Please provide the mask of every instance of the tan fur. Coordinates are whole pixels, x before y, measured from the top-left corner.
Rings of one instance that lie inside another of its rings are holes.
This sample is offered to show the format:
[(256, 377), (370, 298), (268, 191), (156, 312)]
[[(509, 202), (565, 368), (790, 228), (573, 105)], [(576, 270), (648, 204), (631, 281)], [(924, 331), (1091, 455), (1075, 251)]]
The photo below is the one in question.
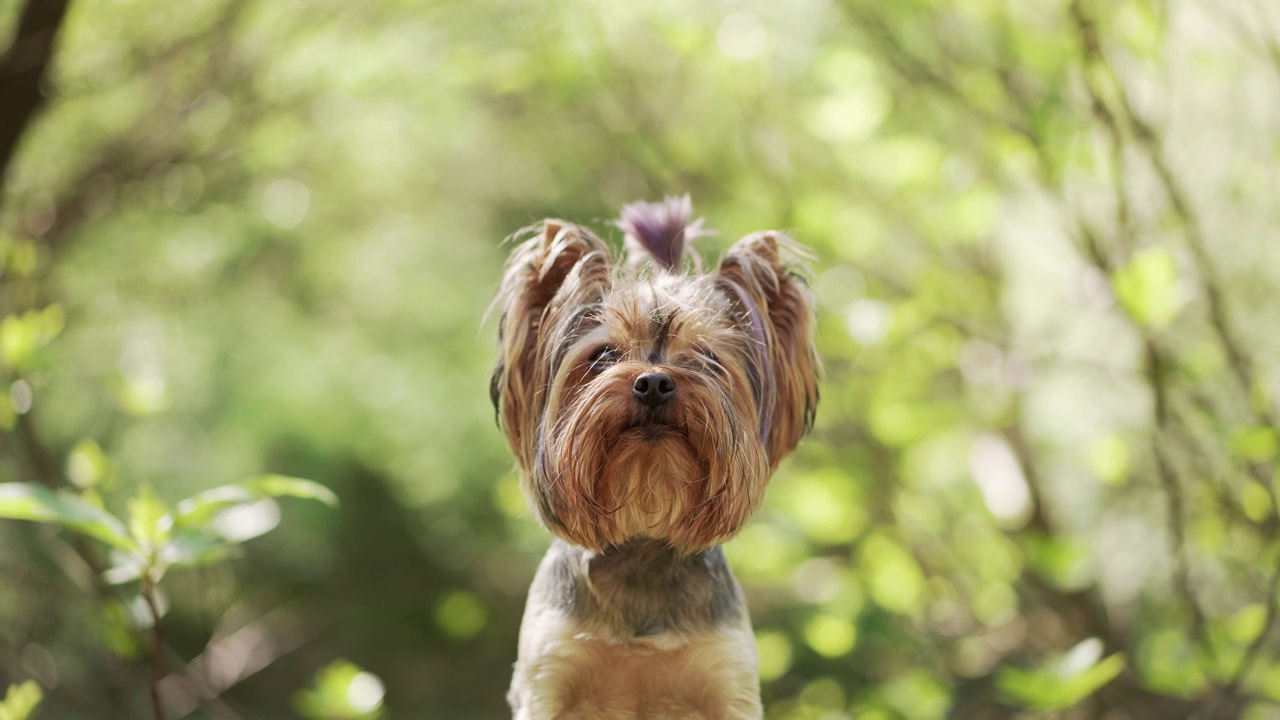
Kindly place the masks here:
[(766, 323), (766, 346), (773, 366), (778, 368), (772, 432), (768, 446), (772, 469), (792, 450), (811, 426), (818, 399), (819, 364), (813, 348), (814, 313), (808, 288), (788, 265), (797, 263), (804, 253), (794, 241), (774, 231), (762, 231), (743, 238), (732, 247), (722, 262), (718, 275), (722, 280), (742, 288), (767, 311), (770, 322)]
[[(671, 273), (637, 274), (633, 267), (616, 271), (606, 246), (586, 229), (549, 219), (513, 251), (500, 294), (502, 354), (493, 387), (502, 426), (520, 465), (523, 488), (531, 499), (545, 498), (555, 517), (535, 503), (532, 509), (549, 529), (572, 543), (595, 549), (622, 542), (638, 533), (664, 538), (691, 551), (730, 538), (760, 505), (769, 476), (808, 428), (817, 399), (817, 363), (812, 348), (812, 307), (807, 286), (787, 267), (801, 256), (793, 242), (774, 233), (758, 233), (735, 243), (716, 272), (692, 278)], [(642, 372), (665, 372), (682, 388), (669, 435), (659, 442), (665, 453), (653, 453), (651, 436), (638, 437), (628, 430), (638, 415), (629, 391), (633, 380)], [(759, 431), (748, 375), (754, 353), (764, 353), (769, 371), (765, 407), (769, 435), (763, 447), (751, 437)], [(587, 373), (591, 352), (606, 342), (616, 346), (624, 359), (594, 377)], [(582, 307), (600, 302), (600, 326), (577, 338), (570, 336)], [(663, 458), (661, 483), (635, 474), (645, 466), (638, 453)], [(673, 318), (661, 338), (655, 336), (655, 315)], [(653, 363), (649, 355), (663, 342), (667, 362)], [(543, 467), (536, 467), (540, 432), (546, 456)], [(722, 382), (706, 372), (713, 364), (725, 373)], [(754, 325), (746, 303), (760, 316)]]
[(513, 684), (522, 701), (516, 720), (665, 720), (669, 719), (744, 720), (761, 718), (756, 647), (745, 609), (734, 628), (687, 636), (672, 632), (639, 640), (599, 637), (575, 625), (570, 619), (549, 609), (550, 604), (531, 598), (521, 626), (519, 657)]

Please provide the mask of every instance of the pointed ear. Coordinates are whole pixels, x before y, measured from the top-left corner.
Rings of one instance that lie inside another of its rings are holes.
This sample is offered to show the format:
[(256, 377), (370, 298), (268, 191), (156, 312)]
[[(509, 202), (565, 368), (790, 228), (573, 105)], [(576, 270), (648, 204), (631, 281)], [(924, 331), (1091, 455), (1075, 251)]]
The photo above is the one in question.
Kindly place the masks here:
[(720, 264), (716, 280), (737, 308), (742, 322), (748, 325), (757, 345), (757, 390), (761, 414), (761, 436), (766, 445), (771, 467), (775, 467), (795, 446), (812, 425), (818, 400), (817, 382), (820, 368), (813, 344), (814, 310), (812, 294), (799, 269), (808, 255), (799, 244), (784, 235), (771, 231), (762, 231), (743, 238), (733, 245)]
[(585, 228), (551, 219), (516, 233), (516, 238), (526, 237), (512, 252), (505, 270), (500, 292), (493, 305), (502, 311), (499, 330), (500, 354), (491, 381), (490, 390), (500, 424), (523, 469), (529, 470), (533, 458), (533, 441), (546, 399), (550, 373), (543, 356), (554, 343), (553, 335), (561, 324), (557, 319), (585, 304), (599, 300), (609, 285), (612, 262), (605, 244)]

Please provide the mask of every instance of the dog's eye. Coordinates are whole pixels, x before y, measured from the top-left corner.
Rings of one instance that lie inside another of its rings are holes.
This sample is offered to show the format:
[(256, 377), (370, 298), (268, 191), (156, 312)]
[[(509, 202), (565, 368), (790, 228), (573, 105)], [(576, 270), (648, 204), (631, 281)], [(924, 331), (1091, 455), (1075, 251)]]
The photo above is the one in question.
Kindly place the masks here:
[(717, 354), (709, 348), (701, 347), (696, 350), (697, 355), (701, 362), (700, 367), (707, 371), (719, 376), (723, 376), (727, 370), (721, 363)]
[(590, 369), (594, 372), (600, 372), (610, 365), (617, 363), (621, 358), (621, 354), (615, 347), (605, 346), (595, 351), (590, 358), (588, 362)]

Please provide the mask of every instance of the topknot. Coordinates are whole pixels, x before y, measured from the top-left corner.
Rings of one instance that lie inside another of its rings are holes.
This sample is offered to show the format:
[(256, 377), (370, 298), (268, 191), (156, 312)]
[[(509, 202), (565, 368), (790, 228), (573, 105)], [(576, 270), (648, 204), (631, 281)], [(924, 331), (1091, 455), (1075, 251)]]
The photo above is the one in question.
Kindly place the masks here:
[[(624, 233), (624, 244), (631, 262), (637, 262), (647, 254), (662, 268), (669, 271), (678, 271), (682, 258), (690, 243), (698, 237), (711, 234), (702, 228), (703, 218), (692, 220), (692, 208), (690, 195), (668, 196), (661, 201), (652, 203), (641, 201), (625, 205), (621, 212), (621, 218), (616, 224)], [(696, 254), (690, 253), (694, 257), (695, 265), (699, 265)]]

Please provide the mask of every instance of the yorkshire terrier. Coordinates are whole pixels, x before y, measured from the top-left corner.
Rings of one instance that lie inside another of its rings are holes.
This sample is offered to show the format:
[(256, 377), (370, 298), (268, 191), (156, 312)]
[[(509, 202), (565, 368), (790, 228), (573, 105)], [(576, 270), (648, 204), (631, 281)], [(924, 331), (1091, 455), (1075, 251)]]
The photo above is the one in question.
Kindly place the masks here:
[(733, 536), (760, 505), (772, 473), (812, 424), (818, 396), (812, 295), (796, 267), (805, 254), (795, 242), (774, 231), (757, 232), (735, 243), (714, 271), (705, 272), (688, 243), (703, 233), (686, 197), (624, 206), (620, 223), (628, 260), (617, 265), (605, 243), (584, 227), (550, 219), (519, 232), (494, 307), (501, 307), (500, 357), (491, 382), (491, 395), (534, 514), (556, 537), (535, 575), (523, 619), (509, 700), (516, 720), (682, 718), (761, 718), (756, 648), (742, 590), (728, 568), (720, 543)]

